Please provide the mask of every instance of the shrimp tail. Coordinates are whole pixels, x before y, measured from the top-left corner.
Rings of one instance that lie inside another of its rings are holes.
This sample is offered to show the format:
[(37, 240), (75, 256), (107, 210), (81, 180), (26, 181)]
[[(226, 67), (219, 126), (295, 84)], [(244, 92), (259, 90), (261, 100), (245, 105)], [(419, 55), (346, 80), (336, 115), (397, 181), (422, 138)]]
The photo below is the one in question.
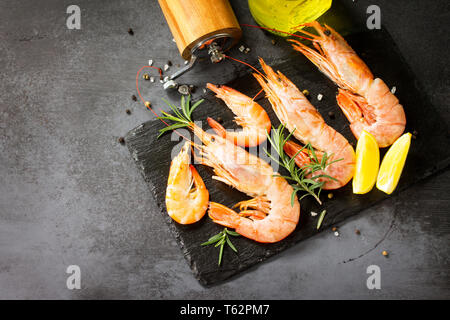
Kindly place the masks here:
[(286, 141), (286, 142), (283, 148), (287, 155), (291, 158), (295, 156), (294, 160), (298, 167), (302, 168), (306, 165), (308, 165), (311, 161), (308, 154), (306, 150), (301, 150), (303, 147), (292, 141)]
[(238, 226), (238, 222), (240, 217), (235, 211), (221, 204), (214, 202), (210, 202), (208, 214), (211, 219), (216, 223), (234, 229)]
[(359, 120), (363, 118), (362, 110), (359, 106), (357, 101), (357, 97), (348, 91), (347, 90), (339, 89), (339, 92), (336, 98), (339, 106), (348, 120), (352, 123)]
[(200, 191), (207, 190), (203, 180), (193, 165), (189, 165), (190, 169), (191, 172), (194, 185), (195, 185), (196, 191)]

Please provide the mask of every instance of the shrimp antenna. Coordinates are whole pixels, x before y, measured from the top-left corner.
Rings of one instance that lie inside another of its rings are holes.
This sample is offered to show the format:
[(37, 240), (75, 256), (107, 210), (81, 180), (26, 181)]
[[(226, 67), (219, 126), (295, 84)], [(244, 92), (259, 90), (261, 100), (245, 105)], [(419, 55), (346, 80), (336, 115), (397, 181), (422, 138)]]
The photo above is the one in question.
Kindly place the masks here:
[(302, 36), (287, 32), (286, 32), (279, 30), (271, 28), (263, 27), (254, 25), (246, 24), (239, 24), (242, 26), (251, 27), (265, 30), (279, 32), (277, 33), (282, 33), (295, 37), (301, 38), (307, 40), (312, 41), (314, 40), (303, 36)]
[(267, 79), (264, 74), (261, 73), (261, 72), (251, 65), (245, 62), (235, 58), (231, 57), (227, 55), (225, 55), (225, 57), (235, 61), (243, 64), (251, 68), (267, 80)]

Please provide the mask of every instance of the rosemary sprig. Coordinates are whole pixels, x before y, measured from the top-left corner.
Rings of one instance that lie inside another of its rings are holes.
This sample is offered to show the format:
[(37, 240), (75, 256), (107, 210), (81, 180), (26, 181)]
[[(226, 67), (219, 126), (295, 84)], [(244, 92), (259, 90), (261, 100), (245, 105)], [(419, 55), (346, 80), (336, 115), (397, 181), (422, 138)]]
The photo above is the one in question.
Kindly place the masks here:
[(232, 243), (229, 238), (229, 235), (234, 236), (240, 236), (240, 234), (236, 232), (229, 230), (225, 227), (224, 230), (217, 234), (211, 237), (208, 241), (201, 244), (201, 246), (204, 246), (216, 243), (215, 246), (216, 247), (220, 246), (219, 253), (218, 265), (220, 266), (222, 261), (223, 251), (225, 244), (228, 244), (233, 251), (237, 253), (238, 252), (234, 245)]
[[(280, 159), (278, 159), (266, 150), (265, 151), (270, 158), (288, 171), (291, 176), (281, 176), (292, 182), (293, 191), (291, 195), (291, 203), (293, 206), (295, 195), (299, 192), (306, 192), (298, 199), (300, 200), (307, 196), (311, 196), (315, 198), (318, 203), (322, 204), (319, 197), (325, 181), (320, 181), (317, 179), (322, 178), (336, 180), (335, 178), (325, 174), (313, 175), (314, 172), (320, 171), (324, 171), (326, 167), (335, 162), (342, 160), (340, 159), (329, 161), (329, 157), (326, 152), (324, 152), (321, 161), (319, 161), (313, 147), (308, 143), (302, 148), (291, 158), (284, 152), (284, 145), (290, 138), (295, 130), (290, 133), (285, 137), (284, 130), (285, 126), (282, 124), (277, 128), (272, 128), (272, 138), (267, 132), (267, 138), (273, 148)], [(296, 166), (295, 161), (296, 156), (305, 149), (309, 152), (310, 163), (300, 168)]]
[(168, 120), (175, 122), (175, 123), (168, 126), (164, 128), (159, 130), (158, 138), (163, 134), (168, 131), (169, 131), (184, 127), (189, 127), (192, 122), (191, 116), (193, 112), (204, 100), (204, 99), (199, 100), (191, 106), (190, 103), (190, 96), (189, 94), (185, 100), (185, 96), (182, 96), (180, 104), (181, 110), (164, 99), (162, 99), (170, 108), (174, 114), (170, 114), (164, 111), (162, 111), (163, 116), (157, 118), (159, 119)]

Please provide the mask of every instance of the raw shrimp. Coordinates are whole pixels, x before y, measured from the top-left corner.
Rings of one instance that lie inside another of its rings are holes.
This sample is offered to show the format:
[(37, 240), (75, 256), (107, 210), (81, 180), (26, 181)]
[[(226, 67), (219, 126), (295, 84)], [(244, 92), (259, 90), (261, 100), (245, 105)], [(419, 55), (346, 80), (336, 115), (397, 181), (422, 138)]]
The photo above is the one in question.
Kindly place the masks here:
[(169, 216), (177, 222), (181, 224), (190, 224), (199, 221), (205, 214), (208, 207), (209, 193), (202, 179), (194, 167), (189, 164), (189, 158), (191, 147), (191, 142), (186, 142), (177, 156), (172, 161), (170, 168), (166, 193), (166, 206)]
[(313, 27), (317, 31), (318, 36), (301, 29), (297, 31), (309, 37), (317, 51), (294, 39), (290, 39), (294, 49), (301, 52), (310, 60), (327, 76), (341, 88), (337, 97), (338, 104), (350, 122), (350, 128), (357, 139), (364, 129), (373, 135), (380, 147), (386, 147), (390, 145), (403, 133), (406, 123), (406, 119), (403, 107), (395, 96), (381, 79), (375, 78), (365, 63), (359, 58), (355, 52), (337, 32), (327, 25), (321, 26), (318, 21), (301, 25)]
[(285, 179), (277, 174), (268, 163), (218, 135), (208, 134), (193, 123), (192, 128), (195, 134), (202, 141), (203, 145), (193, 144), (200, 154), (195, 158), (203, 164), (213, 168), (215, 174), (214, 179), (221, 181), (252, 197), (251, 200), (243, 201), (237, 204), (242, 211), (238, 213), (227, 207), (217, 203), (211, 202), (209, 208), (209, 215), (214, 222), (230, 228), (234, 228), (238, 233), (257, 242), (270, 243), (279, 241), (291, 234), (296, 227), (300, 217), (300, 205), (295, 195), (291, 204), (291, 196), (293, 189)]
[[(313, 148), (317, 150), (318, 161), (320, 161), (324, 152), (326, 152), (328, 157), (327, 163), (330, 163), (323, 172), (319, 171), (314, 172), (314, 176), (325, 174), (332, 177), (337, 180), (333, 180), (326, 178), (318, 178), (325, 183), (323, 189), (336, 189), (341, 187), (348, 183), (354, 175), (355, 165), (355, 153), (353, 148), (346, 139), (338, 132), (326, 124), (323, 118), (310, 102), (294, 84), (285, 76), (279, 70), (276, 74), (260, 57), (259, 61), (266, 75), (265, 77), (259, 74), (254, 75), (264, 90), (278, 118), (295, 137), (304, 144), (310, 143)], [(298, 154), (296, 158), (296, 162), (300, 167), (309, 163), (311, 155), (309, 155), (305, 148), (304, 152)], [(285, 152), (292, 157), (301, 147), (294, 143), (289, 142), (285, 144)], [(332, 161), (340, 160), (336, 162)]]
[(271, 122), (265, 110), (257, 103), (247, 96), (227, 86), (216, 86), (210, 83), (207, 83), (207, 88), (215, 92), (217, 97), (223, 100), (226, 104), (236, 116), (235, 121), (238, 125), (242, 126), (243, 130), (234, 132), (232, 131), (226, 131), (225, 128), (216, 121), (211, 118), (207, 119), (208, 123), (215, 131), (218, 135), (231, 141), (237, 145), (247, 147), (254, 147), (265, 141), (267, 137), (266, 134), (271, 130)]

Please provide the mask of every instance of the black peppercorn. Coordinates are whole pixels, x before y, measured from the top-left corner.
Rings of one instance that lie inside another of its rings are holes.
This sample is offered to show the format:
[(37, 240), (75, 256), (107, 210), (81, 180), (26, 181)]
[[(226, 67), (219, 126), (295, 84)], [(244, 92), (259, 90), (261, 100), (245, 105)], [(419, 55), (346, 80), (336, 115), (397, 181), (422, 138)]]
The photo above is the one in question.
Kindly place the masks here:
[(125, 139), (122, 137), (121, 136), (118, 140), (119, 143), (123, 145), (125, 144)]
[(137, 101), (137, 97), (134, 95), (132, 95), (132, 99), (133, 101)]
[(335, 115), (334, 112), (330, 111), (329, 113), (328, 111), (328, 117), (329, 115), (330, 119), (335, 119)]
[(129, 27), (128, 32), (130, 35), (134, 35), (134, 32), (132, 28), (130, 28)]

